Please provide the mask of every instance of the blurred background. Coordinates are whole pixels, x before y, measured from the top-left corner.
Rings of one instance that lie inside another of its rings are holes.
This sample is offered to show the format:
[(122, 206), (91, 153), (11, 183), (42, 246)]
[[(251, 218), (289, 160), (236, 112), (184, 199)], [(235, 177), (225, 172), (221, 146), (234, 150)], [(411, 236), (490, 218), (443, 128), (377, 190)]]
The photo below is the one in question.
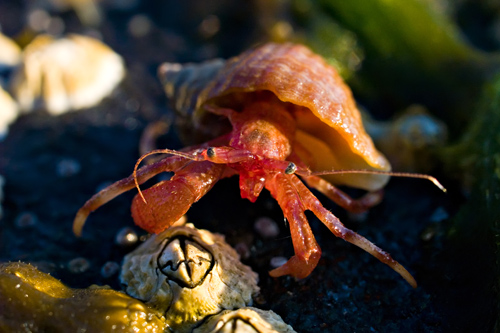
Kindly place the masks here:
[[(500, 2), (489, 0), (351, 0), (200, 1), (78, 0), (15, 1), (1, 0), (0, 5), (0, 32), (10, 41), (0, 45), (0, 86), (8, 101), (0, 105), (0, 185), (0, 261), (27, 261), (72, 287), (85, 288), (92, 284), (107, 284), (119, 291), (118, 270), (123, 256), (143, 241), (146, 233), (133, 225), (129, 208), (134, 193), (126, 193), (91, 215), (80, 239), (71, 230), (75, 212), (98, 190), (130, 174), (139, 155), (141, 136), (147, 126), (158, 121), (172, 125), (157, 138), (157, 147), (176, 149), (183, 147), (175, 114), (155, 73), (162, 62), (198, 62), (215, 58), (230, 58), (253, 46), (270, 41), (303, 43), (324, 57), (348, 82), (364, 115), (365, 126), (380, 150), (392, 161), (394, 171), (424, 172), (437, 177), (449, 191), (444, 194), (424, 180), (393, 178), (386, 188), (384, 201), (364, 215), (350, 215), (318, 194), (319, 198), (343, 223), (387, 251), (414, 275), (420, 286), (414, 290), (390, 269), (356, 247), (334, 237), (312, 215), (307, 215), (324, 256), (309, 278), (297, 281), (289, 277), (274, 279), (267, 274), (274, 259), (293, 255), (289, 232), (278, 204), (265, 192), (254, 204), (239, 198), (238, 178), (223, 180), (189, 210), (186, 217), (198, 227), (221, 233), (260, 276), (261, 293), (255, 305), (274, 310), (298, 332), (400, 332), (498, 331), (498, 255), (500, 212), (500, 82), (498, 77), (500, 62)], [(264, 216), (279, 227), (279, 234), (270, 238), (257, 227)], [(92, 38), (88, 45), (73, 40), (70, 33)], [(83, 61), (69, 55), (72, 49), (83, 50)]]

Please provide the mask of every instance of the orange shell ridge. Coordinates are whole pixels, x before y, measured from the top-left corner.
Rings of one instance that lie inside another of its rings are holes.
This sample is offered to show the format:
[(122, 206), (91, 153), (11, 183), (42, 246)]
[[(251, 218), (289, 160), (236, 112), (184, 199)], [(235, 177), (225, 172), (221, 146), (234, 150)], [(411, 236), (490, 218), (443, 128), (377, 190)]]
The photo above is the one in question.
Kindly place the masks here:
[[(304, 46), (292, 44), (276, 44), (270, 43), (243, 53), (239, 56), (229, 59), (217, 75), (199, 95), (194, 116), (194, 123), (205, 112), (203, 108), (204, 103), (221, 104), (232, 95), (262, 91), (272, 91), (282, 102), (289, 102), (300, 107), (296, 113), (298, 131), (295, 139), (310, 152), (314, 163), (311, 167), (314, 171), (320, 171), (348, 169), (362, 169), (390, 171), (390, 165), (386, 158), (375, 148), (372, 140), (365, 131), (351, 91), (334, 68), (327, 64), (325, 60)], [(382, 188), (387, 182), (389, 177), (385, 175), (363, 174), (326, 175), (325, 178), (333, 183), (372, 191)]]

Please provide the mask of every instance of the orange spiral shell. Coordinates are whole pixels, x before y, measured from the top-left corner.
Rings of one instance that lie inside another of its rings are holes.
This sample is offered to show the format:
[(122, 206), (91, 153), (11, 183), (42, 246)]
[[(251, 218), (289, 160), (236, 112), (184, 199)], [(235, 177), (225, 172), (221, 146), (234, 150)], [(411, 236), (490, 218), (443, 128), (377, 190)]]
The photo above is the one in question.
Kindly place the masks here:
[[(255, 93), (267, 91), (273, 94), (284, 103), (290, 103), (296, 117), (297, 125), (296, 142), (307, 149), (309, 157), (303, 156), (313, 171), (348, 169), (390, 170), (390, 164), (382, 154), (375, 148), (371, 139), (365, 131), (357, 108), (350, 89), (343, 81), (334, 68), (327, 64), (324, 59), (304, 46), (292, 44), (275, 44), (271, 43), (247, 51), (224, 62), (218, 61), (196, 65), (191, 64), (180, 67), (176, 64), (164, 64), (160, 69), (160, 76), (164, 84), (167, 94), (173, 101), (176, 109), (189, 117), (191, 124), (196, 130), (208, 132), (212, 129), (219, 135), (226, 130), (228, 123), (220, 120), (220, 116), (212, 115), (204, 109), (204, 105), (211, 104), (236, 109), (256, 97)], [(389, 176), (368, 174), (327, 175), (325, 178), (334, 183), (370, 190), (377, 190), (386, 184)]]

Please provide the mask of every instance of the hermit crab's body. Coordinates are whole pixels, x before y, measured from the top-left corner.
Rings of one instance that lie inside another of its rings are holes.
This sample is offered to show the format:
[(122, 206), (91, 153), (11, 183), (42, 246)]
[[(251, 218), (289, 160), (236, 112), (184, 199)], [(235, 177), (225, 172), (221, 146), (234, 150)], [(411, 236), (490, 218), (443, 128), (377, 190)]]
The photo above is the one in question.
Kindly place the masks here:
[[(146, 230), (157, 233), (167, 228), (181, 216), (221, 178), (239, 174), (241, 196), (254, 202), (265, 187), (278, 202), (290, 226), (295, 255), (284, 265), (269, 272), (273, 276), (290, 275), (300, 278), (308, 276), (317, 264), (321, 254), (304, 213), (309, 209), (336, 235), (362, 248), (401, 274), (413, 286), (417, 286), (412, 276), (386, 253), (361, 236), (346, 228), (332, 213), (327, 210), (302, 182), (297, 175), (310, 186), (315, 188), (346, 209), (356, 212), (364, 211), (381, 200), (380, 190), (387, 182), (390, 166), (386, 159), (375, 149), (370, 138), (363, 129), (361, 118), (349, 89), (334, 70), (321, 58), (303, 46), (287, 44), (267, 44), (224, 62), (217, 61), (196, 65), (165, 64), (159, 70), (167, 93), (177, 109), (189, 115), (195, 129), (200, 132), (207, 131), (207, 126), (221, 135), (201, 145), (186, 148), (179, 152), (165, 149), (157, 151), (174, 155), (142, 168), (133, 175), (114, 184), (97, 194), (81, 208), (75, 220), (74, 230), (78, 235), (89, 213), (116, 196), (134, 187), (134, 181), (142, 183), (161, 172), (172, 171), (176, 174), (169, 181), (162, 181), (136, 196), (132, 205), (132, 214), (135, 222)], [(331, 184), (345, 185), (371, 191), (365, 196), (355, 201)], [(346, 170), (369, 170), (365, 173), (332, 174), (323, 178), (313, 175), (311, 171)]]

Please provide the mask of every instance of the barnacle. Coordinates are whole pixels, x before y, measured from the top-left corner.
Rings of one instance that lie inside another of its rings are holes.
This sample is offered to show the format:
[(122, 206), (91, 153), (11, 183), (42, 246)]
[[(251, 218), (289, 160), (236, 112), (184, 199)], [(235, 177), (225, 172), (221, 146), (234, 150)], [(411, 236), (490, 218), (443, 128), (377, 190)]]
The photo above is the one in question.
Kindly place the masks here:
[(377, 146), (387, 157), (395, 169), (416, 172), (426, 172), (432, 169), (436, 160), (434, 154), (441, 148), (443, 148), (447, 140), (448, 132), (446, 124), (442, 121), (430, 114), (425, 107), (418, 105), (411, 105), (392, 119), (385, 121), (378, 121), (371, 118), (368, 113), (362, 113), (365, 127)]
[(164, 314), (168, 325), (174, 332), (189, 332), (195, 324), (207, 316), (219, 313), (223, 310), (229, 310), (252, 305), (252, 295), (259, 291), (257, 284), (257, 274), (239, 261), (238, 254), (226, 243), (221, 235), (213, 234), (208, 231), (195, 229), (191, 223), (178, 227), (172, 227), (157, 235), (153, 236), (138, 248), (125, 257), (120, 278), (128, 294), (145, 302)]
[(216, 315), (211, 317), (200, 326), (192, 331), (195, 333), (278, 333), (293, 333), (295, 332), (292, 327), (286, 324), (281, 318), (281, 317), (272, 311), (265, 311), (260, 309), (249, 307), (245, 307), (234, 311), (226, 310)]
[(5, 263), (0, 265), (0, 332), (7, 332), (86, 332), (108, 332), (112, 331), (121, 332), (163, 332), (165, 325), (164, 319), (161, 314), (123, 293), (103, 287), (92, 287), (85, 289), (76, 289), (68, 288), (58, 280), (28, 264), (20, 263)]
[(18, 106), (12, 98), (7, 92), (3, 90), (0, 85), (0, 139), (4, 137), (7, 133), (8, 128), (11, 123), (17, 118), (18, 114)]
[(6, 67), (11, 67), (16, 65), (20, 62), (21, 56), (21, 49), (16, 43), (6, 36), (0, 33), (0, 70)]
[(17, 118), (18, 112), (18, 106), (12, 98), (3, 88), (3, 79), (7, 77), (13, 67), (17, 65), (21, 58), (21, 51), (18, 45), (13, 41), (11, 39), (0, 33), (0, 140), (6, 135), (8, 126)]
[(57, 115), (72, 110), (94, 106), (110, 93), (124, 77), (125, 71), (122, 58), (101, 42), (93, 38), (74, 34), (60, 39), (55, 39), (48, 35), (41, 35), (36, 38), (24, 49), (23, 54), (22, 64), (15, 74), (12, 84), (13, 95), (23, 110), (28, 111), (34, 108), (37, 100), (41, 99), (48, 112)]

